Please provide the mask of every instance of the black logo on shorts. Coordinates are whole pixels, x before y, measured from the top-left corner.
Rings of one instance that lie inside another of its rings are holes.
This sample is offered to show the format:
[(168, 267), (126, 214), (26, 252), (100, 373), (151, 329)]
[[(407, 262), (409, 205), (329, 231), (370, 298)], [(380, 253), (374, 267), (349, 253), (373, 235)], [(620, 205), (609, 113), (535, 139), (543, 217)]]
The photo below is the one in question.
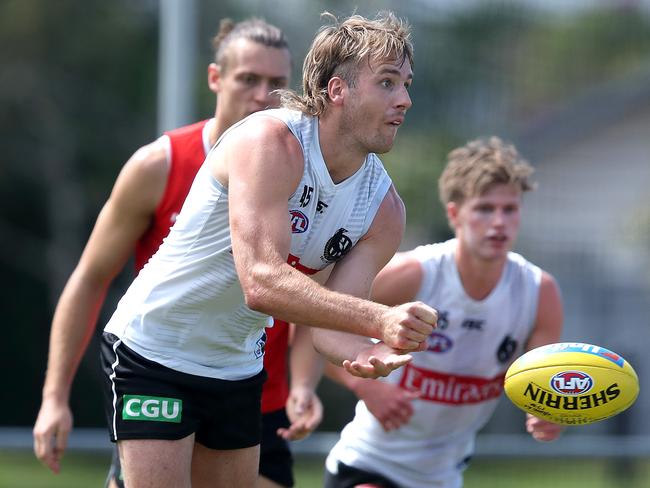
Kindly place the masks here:
[(344, 233), (349, 232), (345, 229), (341, 228), (327, 241), (324, 251), (323, 259), (327, 262), (334, 262), (339, 260), (351, 250), (352, 246), (352, 240)]
[(499, 347), (497, 353), (497, 358), (499, 362), (503, 363), (507, 363), (512, 358), (517, 347), (517, 341), (508, 335), (507, 335), (502, 342)]

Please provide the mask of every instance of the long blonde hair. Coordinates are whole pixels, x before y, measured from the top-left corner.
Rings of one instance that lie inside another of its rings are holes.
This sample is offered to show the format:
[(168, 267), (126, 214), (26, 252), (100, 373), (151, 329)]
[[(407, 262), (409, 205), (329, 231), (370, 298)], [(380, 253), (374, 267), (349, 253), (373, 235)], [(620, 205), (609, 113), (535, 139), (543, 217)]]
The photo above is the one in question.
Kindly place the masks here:
[(407, 22), (397, 17), (391, 12), (381, 12), (373, 21), (355, 14), (341, 22), (332, 14), (326, 12), (321, 15), (332, 20), (333, 25), (321, 27), (312, 44), (303, 64), (303, 95), (285, 89), (281, 93), (282, 105), (317, 117), (326, 111), (329, 102), (327, 90), (329, 80), (335, 76), (340, 77), (353, 87), (362, 62), (371, 63), (390, 59), (408, 61), (413, 67), (413, 47), (410, 37), (410, 27)]

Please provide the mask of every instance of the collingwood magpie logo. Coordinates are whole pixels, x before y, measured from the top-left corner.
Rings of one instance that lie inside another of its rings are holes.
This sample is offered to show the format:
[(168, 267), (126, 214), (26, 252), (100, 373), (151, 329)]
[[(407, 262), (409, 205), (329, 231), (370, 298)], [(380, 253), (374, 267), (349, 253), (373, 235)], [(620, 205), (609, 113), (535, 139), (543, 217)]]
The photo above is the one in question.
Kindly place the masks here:
[(497, 357), (498, 361), (502, 363), (506, 363), (510, 361), (514, 354), (516, 350), (518, 344), (516, 340), (509, 335), (506, 336), (501, 343), (498, 348), (497, 353)]
[(323, 259), (327, 262), (334, 262), (340, 259), (348, 253), (352, 247), (352, 240), (344, 233), (349, 232), (345, 229), (341, 228), (327, 241), (324, 251)]

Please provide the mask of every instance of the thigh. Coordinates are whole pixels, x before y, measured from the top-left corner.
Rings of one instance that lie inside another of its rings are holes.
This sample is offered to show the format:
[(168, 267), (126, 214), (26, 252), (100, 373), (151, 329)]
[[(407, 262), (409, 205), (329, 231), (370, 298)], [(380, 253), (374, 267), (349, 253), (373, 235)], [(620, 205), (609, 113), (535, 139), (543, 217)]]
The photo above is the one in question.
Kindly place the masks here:
[(116, 443), (113, 447), (111, 463), (105, 484), (105, 488), (124, 488), (124, 484), (119, 454)]
[(191, 474), (192, 458), (194, 443), (194, 436), (190, 435), (183, 439), (177, 440), (147, 439), (135, 439), (118, 441), (119, 451), (125, 485), (131, 488), (188, 488), (192, 486)]
[(192, 460), (192, 488), (230, 488), (234, 486), (245, 488), (252, 488), (256, 486), (257, 470), (259, 459), (259, 446), (255, 446), (241, 449), (219, 450), (207, 448), (199, 443), (195, 443)]
[[(275, 486), (292, 487), (294, 484), (293, 469), (293, 458), (287, 441), (277, 435), (278, 428), (284, 427), (288, 427), (289, 422), (284, 409), (262, 414), (262, 436), (260, 450), (259, 474), (274, 484), (268, 483), (267, 486)], [(261, 480), (260, 486), (264, 486), (264, 480)]]

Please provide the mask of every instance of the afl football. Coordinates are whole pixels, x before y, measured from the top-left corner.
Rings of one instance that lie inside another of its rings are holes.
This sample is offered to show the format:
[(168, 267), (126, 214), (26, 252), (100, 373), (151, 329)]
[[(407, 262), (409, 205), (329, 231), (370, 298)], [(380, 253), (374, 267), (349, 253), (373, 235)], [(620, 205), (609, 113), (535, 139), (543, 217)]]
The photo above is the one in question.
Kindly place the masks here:
[(504, 382), (504, 390), (509, 399), (518, 407), (536, 416), (551, 422), (564, 425), (582, 425), (604, 420), (625, 410), (633, 404), (639, 394), (639, 383), (637, 375), (632, 367), (623, 357), (605, 348), (591, 344), (566, 342), (546, 345), (531, 350), (519, 357), (507, 370)]

